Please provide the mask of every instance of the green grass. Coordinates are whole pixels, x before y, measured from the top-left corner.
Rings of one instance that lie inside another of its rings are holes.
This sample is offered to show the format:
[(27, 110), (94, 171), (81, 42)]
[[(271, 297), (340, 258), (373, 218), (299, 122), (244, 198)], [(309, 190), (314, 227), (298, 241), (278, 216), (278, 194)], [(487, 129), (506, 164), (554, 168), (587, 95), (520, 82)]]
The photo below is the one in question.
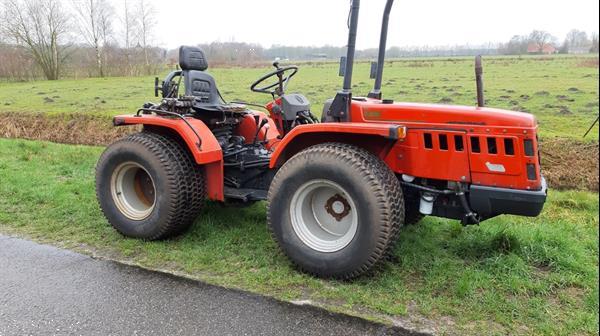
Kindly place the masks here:
[(473, 227), (462, 228), (457, 222), (430, 218), (417, 227), (403, 228), (393, 262), (388, 264), (377, 274), (350, 282), (323, 281), (296, 272), (279, 252), (266, 230), (264, 203), (245, 209), (227, 209), (211, 203), (189, 232), (178, 239), (160, 242), (146, 242), (124, 238), (115, 232), (101, 215), (94, 196), (94, 165), (102, 149), (95, 147), (71, 146), (40, 142), (0, 139), (0, 232), (23, 236), (77, 250), (132, 262), (148, 267), (178, 272), (210, 283), (247, 290), (286, 300), (309, 300), (331, 309), (377, 319), (393, 319), (418, 325), (433, 323), (440, 333), (517, 335), (598, 334), (598, 194), (582, 192), (551, 192), (548, 204), (542, 215), (534, 219), (504, 216)]
[[(551, 57), (494, 57), (485, 60), (485, 74), (486, 96), (489, 106), (518, 110), (534, 113), (540, 119), (542, 136), (559, 136), (580, 138), (598, 114), (598, 67), (592, 63), (598, 56), (573, 57), (555, 56)], [(0, 83), (0, 112), (39, 112), (52, 114), (71, 113), (91, 113), (109, 115), (133, 112), (145, 102), (157, 100), (153, 96), (153, 77), (115, 78), (28, 82), (18, 83)], [(475, 89), (472, 58), (430, 58), (424, 59), (399, 60), (387, 63), (384, 78), (384, 95), (402, 101), (426, 102), (471, 105), (475, 105)], [(315, 113), (320, 114), (323, 102), (334, 95), (341, 85), (341, 80), (338, 76), (337, 63), (307, 63), (301, 64), (301, 70), (291, 83), (290, 90), (304, 93), (313, 103)], [(271, 69), (267, 67), (259, 69), (211, 69), (222, 93), (229, 100), (241, 100), (263, 103), (268, 101), (269, 96), (250, 92), (249, 87), (252, 82)], [(369, 64), (363, 62), (357, 65), (354, 80), (356, 94), (367, 94), (373, 82), (368, 78)], [(588, 139), (598, 139), (598, 132), (592, 132)]]

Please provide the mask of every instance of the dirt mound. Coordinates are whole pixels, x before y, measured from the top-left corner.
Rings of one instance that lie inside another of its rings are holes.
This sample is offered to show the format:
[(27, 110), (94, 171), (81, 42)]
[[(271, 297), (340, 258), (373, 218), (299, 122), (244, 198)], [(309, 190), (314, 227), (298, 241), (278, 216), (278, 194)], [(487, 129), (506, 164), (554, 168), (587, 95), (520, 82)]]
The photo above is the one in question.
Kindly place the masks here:
[(551, 188), (560, 189), (571, 189), (588, 190), (598, 192), (599, 188), (599, 144), (597, 141), (593, 142), (582, 142), (570, 139), (552, 138), (543, 140), (541, 146), (541, 152), (543, 172)]
[[(113, 127), (111, 118), (104, 116), (97, 116), (74, 114), (70, 115), (50, 116), (39, 114), (11, 113), (0, 113), (0, 137), (11, 138), (21, 138), (35, 140), (43, 140), (61, 143), (88, 145), (106, 145), (128, 134), (139, 131), (139, 127)], [(599, 188), (599, 142), (581, 142), (574, 140), (555, 138), (543, 139), (541, 147), (543, 170), (550, 186), (556, 189), (569, 189), (588, 190), (598, 192)]]
[(20, 138), (34, 140), (45, 140), (59, 143), (89, 145), (105, 145), (125, 135), (138, 131), (138, 127), (113, 127), (112, 122), (112, 118), (104, 116), (95, 116), (76, 114), (70, 114), (55, 116), (49, 116), (42, 114), (10, 113), (0, 113), (0, 137), (11, 138)]

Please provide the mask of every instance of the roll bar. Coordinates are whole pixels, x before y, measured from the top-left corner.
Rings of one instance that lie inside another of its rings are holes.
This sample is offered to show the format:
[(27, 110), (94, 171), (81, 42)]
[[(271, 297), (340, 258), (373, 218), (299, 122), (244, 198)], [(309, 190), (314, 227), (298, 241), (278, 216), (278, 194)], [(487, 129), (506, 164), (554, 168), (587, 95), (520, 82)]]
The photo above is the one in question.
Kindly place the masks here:
[[(352, 99), (352, 78), (356, 47), (356, 41), (360, 4), (360, 0), (352, 0), (349, 27), (349, 35), (348, 40), (343, 89), (337, 93), (329, 109), (329, 115), (337, 121), (349, 121), (350, 104)], [(381, 88), (386, 49), (389, 21), (389, 17), (394, 1), (395, 0), (387, 0), (384, 12), (380, 40), (377, 71), (374, 88), (369, 95), (370, 98), (382, 99)]]

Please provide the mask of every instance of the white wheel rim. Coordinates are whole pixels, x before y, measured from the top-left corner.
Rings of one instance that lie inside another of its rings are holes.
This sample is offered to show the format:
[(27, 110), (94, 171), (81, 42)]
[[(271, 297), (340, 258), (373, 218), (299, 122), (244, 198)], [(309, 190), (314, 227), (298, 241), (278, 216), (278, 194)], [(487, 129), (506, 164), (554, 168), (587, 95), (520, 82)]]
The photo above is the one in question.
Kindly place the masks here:
[(356, 235), (358, 226), (358, 216), (355, 203), (346, 190), (336, 183), (328, 180), (313, 180), (304, 184), (294, 193), (291, 203), (290, 212), (292, 227), (299, 239), (310, 248), (319, 252), (330, 253), (339, 251), (349, 245)]
[(156, 190), (154, 182), (148, 172), (139, 164), (132, 162), (127, 162), (118, 166), (113, 172), (111, 176), (111, 192), (114, 203), (120, 212), (126, 217), (132, 220), (139, 221), (146, 219), (151, 214), (154, 209), (156, 201)]

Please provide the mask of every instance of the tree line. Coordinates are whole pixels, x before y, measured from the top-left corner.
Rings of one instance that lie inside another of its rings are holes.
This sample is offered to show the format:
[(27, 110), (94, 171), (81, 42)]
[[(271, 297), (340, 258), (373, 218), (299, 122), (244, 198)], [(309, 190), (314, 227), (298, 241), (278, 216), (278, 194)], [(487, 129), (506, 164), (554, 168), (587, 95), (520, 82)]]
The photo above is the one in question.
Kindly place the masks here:
[[(147, 0), (120, 0), (115, 8), (109, 0), (0, 0), (0, 78), (15, 80), (25, 80), (43, 78), (54, 80), (63, 77), (93, 77), (150, 75), (177, 66), (177, 50), (169, 50), (156, 46), (155, 31), (158, 24), (155, 9)], [(387, 50), (388, 58), (431, 56), (442, 56), (495, 55), (499, 54), (514, 55), (537, 53), (598, 53), (598, 35), (594, 33), (590, 35), (580, 30), (571, 30), (562, 42), (547, 32), (535, 29), (531, 34), (514, 36), (507, 43), (478, 45), (392, 47)], [(330, 46), (314, 47), (295, 47), (275, 45), (267, 49), (257, 44), (234, 42), (215, 42), (200, 45), (214, 66), (263, 66), (266, 62), (274, 59), (293, 60), (335, 60), (346, 53), (345, 47)], [(378, 49), (357, 50), (357, 59), (373, 59), (377, 57)]]
[(42, 76), (50, 80), (54, 80), (65, 76), (80, 77), (151, 74), (164, 65), (166, 51), (154, 46), (155, 10), (147, 0), (123, 0), (118, 2), (120, 7), (115, 9), (108, 0), (0, 0), (0, 77), (15, 79), (33, 79)]
[(599, 41), (598, 34), (594, 32), (590, 36), (584, 31), (573, 29), (568, 33), (563, 41), (559, 42), (558, 38), (545, 31), (539, 30), (535, 30), (527, 35), (515, 35), (506, 43), (500, 45), (498, 49), (499, 54), (512, 55), (553, 53), (560, 53), (565, 54), (574, 53), (578, 54), (585, 53), (598, 53), (599, 49)]

